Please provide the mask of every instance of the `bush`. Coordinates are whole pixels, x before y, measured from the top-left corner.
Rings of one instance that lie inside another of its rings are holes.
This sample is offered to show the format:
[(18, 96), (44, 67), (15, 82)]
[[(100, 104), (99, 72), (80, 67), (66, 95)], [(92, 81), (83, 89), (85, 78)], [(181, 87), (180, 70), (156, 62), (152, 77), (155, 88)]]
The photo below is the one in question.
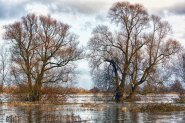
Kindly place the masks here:
[(95, 87), (91, 89), (90, 90), (91, 93), (96, 93), (100, 92), (100, 89), (96, 87)]
[(175, 92), (182, 94), (184, 91), (183, 87), (180, 81), (177, 80), (175, 81), (174, 82), (170, 87), (170, 91)]
[(142, 94), (155, 93), (157, 92), (157, 87), (153, 84), (145, 84), (143, 88)]

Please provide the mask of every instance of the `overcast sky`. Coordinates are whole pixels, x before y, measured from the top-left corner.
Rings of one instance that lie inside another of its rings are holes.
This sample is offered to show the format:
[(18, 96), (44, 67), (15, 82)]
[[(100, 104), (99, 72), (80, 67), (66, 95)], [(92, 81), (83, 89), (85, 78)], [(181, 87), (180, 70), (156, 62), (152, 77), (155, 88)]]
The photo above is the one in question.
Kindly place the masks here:
[[(58, 20), (66, 23), (71, 26), (71, 31), (79, 36), (80, 45), (86, 45), (91, 35), (92, 30), (96, 25), (103, 24), (109, 25), (111, 24), (107, 18), (107, 12), (114, 2), (121, 1), (125, 0), (0, 0), (0, 42), (3, 42), (2, 36), (3, 32), (2, 26), (6, 24), (12, 23), (17, 20), (29, 13), (33, 13), (47, 15), (49, 14), (52, 17)], [(173, 30), (173, 34), (171, 34), (172, 38), (177, 39), (183, 43), (185, 39), (185, 0), (128, 0), (129, 2), (134, 3), (138, 3), (143, 4), (150, 14), (155, 14), (159, 16), (168, 21), (171, 25)], [(80, 61), (78, 67), (79, 75), (78, 79), (80, 87), (84, 87), (88, 89), (92, 88), (93, 84), (91, 79), (88, 66), (88, 62), (85, 60)]]

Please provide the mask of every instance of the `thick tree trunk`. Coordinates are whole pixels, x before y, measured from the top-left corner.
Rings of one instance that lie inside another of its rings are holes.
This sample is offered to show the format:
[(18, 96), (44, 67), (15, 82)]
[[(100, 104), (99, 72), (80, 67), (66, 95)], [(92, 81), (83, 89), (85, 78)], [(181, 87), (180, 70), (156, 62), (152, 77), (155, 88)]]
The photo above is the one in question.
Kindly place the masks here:
[(115, 93), (115, 101), (117, 102), (121, 102), (123, 98), (124, 88), (122, 87), (117, 87)]
[(127, 97), (128, 100), (133, 101), (133, 100), (135, 97), (135, 93), (138, 86), (139, 85), (133, 85), (131, 88), (131, 89), (130, 93)]
[[(115, 98), (116, 102), (121, 102), (123, 99), (124, 92), (125, 86), (126, 77), (127, 73), (126, 71), (128, 70), (128, 66), (127, 68), (126, 66), (125, 71), (126, 72), (122, 73), (122, 79), (120, 84), (118, 84), (116, 89)], [(117, 74), (117, 76), (118, 76), (118, 75)]]
[(42, 84), (43, 70), (45, 68), (43, 68), (41, 73), (38, 77), (37, 81), (36, 81), (31, 93), (30, 97), (31, 99), (31, 101), (35, 102), (36, 101), (40, 101), (41, 99), (42, 94), (41, 91)]
[(37, 85), (35, 85), (29, 95), (29, 101), (33, 102), (38, 101), (42, 100), (41, 99), (42, 94), (41, 91), (41, 86)]
[(123, 78), (120, 85), (118, 83), (115, 93), (115, 98), (116, 102), (121, 102), (123, 99), (124, 92), (125, 86), (125, 78)]
[(123, 98), (125, 86), (125, 80), (126, 76), (123, 75), (123, 77), (120, 85), (117, 85), (116, 91), (115, 94), (115, 98), (116, 102), (121, 102)]
[(3, 83), (1, 84), (0, 85), (0, 93), (3, 93), (3, 85), (4, 87)]

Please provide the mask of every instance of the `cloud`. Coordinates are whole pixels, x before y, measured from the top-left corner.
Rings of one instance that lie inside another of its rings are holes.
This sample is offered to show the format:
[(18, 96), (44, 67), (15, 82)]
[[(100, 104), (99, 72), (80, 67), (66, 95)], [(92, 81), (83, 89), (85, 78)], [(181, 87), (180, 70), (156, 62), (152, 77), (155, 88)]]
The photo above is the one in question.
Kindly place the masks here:
[[(31, 0), (33, 1), (27, 0), (18, 0), (12, 1), (14, 0), (7, 0), (10, 2), (8, 2), (5, 0), (0, 0), (0, 19), (7, 18), (9, 18), (19, 16), (24, 14), (28, 14), (26, 13), (28, 9), (27, 8), (28, 6), (36, 6), (35, 8), (33, 7), (34, 11), (40, 11), (37, 9), (41, 8), (38, 6), (45, 6), (49, 10), (51, 14), (54, 13), (63, 13), (74, 14), (74, 15), (78, 14), (82, 14), (87, 16), (89, 15), (96, 14), (102, 12), (106, 12), (108, 8), (109, 9), (113, 2), (114, 1), (108, 0), (101, 0), (97, 1), (93, 0)], [(29, 12), (32, 12), (33, 10), (32, 11)], [(36, 5), (37, 4), (39, 5)]]
[(27, 4), (25, 8), (26, 12), (29, 13), (43, 14), (47, 15), (51, 12), (50, 11), (48, 7), (49, 6), (43, 5), (44, 4), (33, 2), (35, 3), (30, 4)]
[[(108, 5), (109, 2), (107, 1), (108, 2), (102, 1), (98, 1), (100, 2), (95, 1), (97, 2), (90, 1), (85, 4), (81, 4), (82, 5), (78, 7), (82, 9), (78, 9), (82, 11), (81, 12), (85, 13), (88, 12), (87, 14), (90, 13), (96, 13), (102, 11), (103, 11), (107, 8), (108, 8), (109, 3)], [(85, 5), (86, 7), (83, 6)]]
[(92, 14), (96, 14), (98, 11), (98, 13), (105, 10), (110, 7), (110, 6), (112, 2), (111, 0), (101, 0), (97, 1), (93, 0), (54, 0), (56, 1), (48, 0), (48, 2), (50, 1), (52, 4), (52, 2), (56, 4), (58, 7), (58, 11), (66, 12), (70, 12), (83, 14), (87, 15)]
[[(71, 14), (75, 16), (83, 15), (87, 16), (96, 15), (96, 19), (99, 21), (103, 21), (104, 18), (100, 15), (105, 14), (107, 14), (108, 9), (111, 7), (114, 2), (122, 1), (124, 0), (119, 0), (115, 1), (111, 0), (0, 0), (0, 19), (14, 18), (19, 17), (31, 12), (35, 12), (40, 14), (42, 11), (40, 10), (44, 7), (46, 8), (44, 8), (49, 14), (62, 13)], [(133, 0), (130, 2), (138, 3), (138, 2), (142, 4), (146, 7), (150, 9), (151, 8), (156, 11), (162, 11), (167, 10), (176, 14), (185, 14), (185, 2), (177, 2), (174, 0), (169, 0), (171, 1), (165, 0), (161, 1), (159, 5), (159, 1), (150, 1), (150, 2), (146, 0), (141, 1), (137, 0)], [(28, 5), (31, 8), (33, 9), (28, 9)], [(178, 1), (182, 1), (184, 0), (180, 0)], [(45, 12), (41, 13), (44, 14)]]
[(184, 15), (185, 13), (185, 2), (181, 2), (181, 3), (176, 4), (166, 9), (168, 10), (168, 11), (174, 14)]
[(107, 15), (106, 13), (106, 15), (98, 14), (97, 16), (96, 14), (95, 20), (98, 21), (103, 22), (101, 21), (106, 21)]
[(88, 21), (84, 22), (84, 23), (80, 30), (83, 31), (89, 31), (87, 30), (92, 28), (92, 23), (89, 21)]
[[(167, 1), (163, 1), (163, 4), (161, 4), (158, 6), (152, 5), (154, 6), (147, 6), (147, 9), (152, 11), (149, 11), (154, 14), (155, 14), (163, 16), (179, 15), (184, 15), (185, 13), (185, 2), (184, 0), (180, 0), (176, 1), (174, 0), (172, 0), (168, 3)], [(164, 3), (167, 3), (165, 6)]]
[(24, 3), (20, 3), (10, 4), (5, 1), (0, 1), (0, 19), (4, 19), (15, 18), (19, 17), (23, 14), (22, 13), (26, 12), (24, 10), (24, 6), (22, 4)]

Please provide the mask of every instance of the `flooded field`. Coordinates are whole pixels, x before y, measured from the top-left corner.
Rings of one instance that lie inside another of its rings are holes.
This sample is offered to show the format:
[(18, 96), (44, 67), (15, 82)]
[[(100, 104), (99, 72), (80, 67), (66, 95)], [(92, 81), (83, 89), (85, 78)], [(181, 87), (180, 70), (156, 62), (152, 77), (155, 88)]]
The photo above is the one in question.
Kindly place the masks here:
[(170, 122), (177, 123), (184, 123), (185, 119), (185, 112), (176, 112), (156, 113), (158, 114), (152, 113), (130, 112), (125, 112), (121, 110), (121, 106), (113, 104), (109, 104), (99, 109), (91, 109), (83, 107), (79, 105), (64, 105), (46, 106), (48, 107), (43, 106), (21, 107), (17, 107), (1, 106), (0, 121), (0, 122), (5, 123), (3, 122), (24, 123), (46, 123), (44, 122), (52, 123), (57, 122), (55, 123), (72, 122), (77, 122), (98, 123), (142, 123), (146, 122), (157, 123), (166, 123)]
[(76, 122), (76, 123), (80, 122), (85, 123), (145, 123), (143, 122), (149, 123), (147, 122), (154, 123), (184, 123), (185, 121), (185, 112), (181, 111), (182, 112), (171, 112), (153, 113), (131, 112), (130, 112), (126, 109), (135, 105), (139, 105), (139, 103), (135, 104), (125, 103), (121, 104), (117, 104), (111, 101), (111, 95), (110, 97), (106, 99), (102, 99), (100, 95), (98, 96), (88, 95), (82, 95), (80, 96), (76, 96), (76, 98), (69, 96), (71, 97), (68, 101), (70, 102), (75, 101), (75, 102), (64, 105), (34, 105), (30, 106), (26, 105), (19, 106), (11, 105), (7, 103), (4, 103), (0, 105), (0, 123), (55, 123), (67, 123), (72, 122), (70, 123)]

